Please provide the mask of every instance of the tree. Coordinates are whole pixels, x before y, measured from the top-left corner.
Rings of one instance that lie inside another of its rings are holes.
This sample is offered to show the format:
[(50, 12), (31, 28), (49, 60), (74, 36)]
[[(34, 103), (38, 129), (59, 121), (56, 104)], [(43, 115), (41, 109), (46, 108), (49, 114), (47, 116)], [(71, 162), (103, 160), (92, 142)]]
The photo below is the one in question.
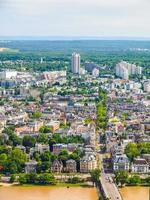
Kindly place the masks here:
[(48, 135), (47, 135), (43, 133), (44, 134), (40, 134), (38, 137), (37, 142), (44, 144), (47, 144), (48, 142)]
[(41, 161), (44, 161), (42, 162), (46, 161), (50, 161), (51, 156), (49, 152), (45, 152), (40, 155)]
[(128, 172), (123, 170), (119, 171), (118, 170), (115, 174), (116, 183), (119, 184), (121, 184), (121, 186), (128, 182)]
[(43, 125), (45, 126), (42, 126), (39, 130), (40, 133), (52, 133), (52, 129), (50, 127)]
[(7, 168), (8, 172), (9, 172), (9, 168), (11, 172), (10, 173), (14, 174), (13, 173), (21, 172), (23, 170), (25, 162), (27, 161), (27, 157), (25, 153), (21, 150), (17, 148), (15, 149), (14, 149), (8, 157), (8, 170)]
[(66, 164), (66, 162), (69, 158), (69, 154), (67, 150), (61, 150), (60, 155), (59, 153), (58, 158), (62, 161), (65, 166)]
[(15, 182), (16, 178), (16, 177), (13, 173), (10, 178), (10, 183), (11, 183)]
[(133, 176), (129, 178), (129, 183), (132, 185), (139, 185), (141, 183), (141, 179), (140, 176), (136, 175), (133, 175)]
[(99, 181), (100, 177), (100, 175), (101, 171), (99, 169), (95, 169), (90, 172), (92, 183), (93, 181), (93, 186), (95, 182), (96, 185)]
[(37, 119), (38, 119), (42, 117), (42, 113), (37, 111), (35, 112), (34, 113), (33, 111), (32, 118)]
[(12, 141), (14, 147), (15, 146), (20, 145), (21, 144), (21, 140), (16, 134), (12, 133), (9, 135), (9, 140)]
[(134, 143), (130, 143), (126, 146), (125, 151), (126, 154), (132, 163), (133, 159), (137, 157), (138, 155), (139, 157), (139, 152), (136, 144)]
[(150, 177), (149, 175), (146, 179), (146, 183), (150, 186)]
[(23, 140), (22, 144), (23, 142), (23, 146), (28, 147), (34, 147), (36, 142), (36, 139), (34, 137), (28, 136), (24, 136)]
[(41, 173), (38, 177), (38, 184), (45, 185), (50, 185), (48, 184), (52, 185), (55, 185), (56, 184), (56, 180), (54, 176), (54, 175), (46, 173), (42, 174)]
[(27, 179), (28, 183), (33, 184), (35, 184), (37, 180), (38, 177), (36, 173), (30, 173), (32, 174), (27, 174)]
[(0, 165), (4, 166), (7, 160), (7, 154), (3, 153), (1, 154), (0, 155)]
[(23, 174), (19, 176), (19, 180), (18, 180), (20, 184), (26, 184), (27, 182), (27, 178), (26, 174)]
[(13, 174), (18, 173), (18, 170), (17, 165), (14, 161), (10, 160), (9, 160), (6, 165), (6, 167), (5, 172), (8, 173)]

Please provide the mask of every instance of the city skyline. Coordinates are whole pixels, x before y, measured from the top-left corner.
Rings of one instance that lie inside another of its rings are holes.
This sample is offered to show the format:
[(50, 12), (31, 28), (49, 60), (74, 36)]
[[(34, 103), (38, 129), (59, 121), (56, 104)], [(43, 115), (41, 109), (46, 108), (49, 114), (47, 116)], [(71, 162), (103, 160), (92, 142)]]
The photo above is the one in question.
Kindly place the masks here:
[(0, 2), (0, 19), (1, 25), (0, 36), (25, 36), (38, 37), (43, 36), (74, 37), (102, 37), (133, 38), (135, 37), (140, 38), (149, 38), (150, 34), (149, 20), (150, 16), (149, 10), (150, 2), (147, 0), (110, 0), (112, 1), (104, 0), (93, 0), (92, 2), (88, 0), (83, 0), (82, 2), (78, 0), (37, 0), (35, 6), (35, 0), (6, 0)]

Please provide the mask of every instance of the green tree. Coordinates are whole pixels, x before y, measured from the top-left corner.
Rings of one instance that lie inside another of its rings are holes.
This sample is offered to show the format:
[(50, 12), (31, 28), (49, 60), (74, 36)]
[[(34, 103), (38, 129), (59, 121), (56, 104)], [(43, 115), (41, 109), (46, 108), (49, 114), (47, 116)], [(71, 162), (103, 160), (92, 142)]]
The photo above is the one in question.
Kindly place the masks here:
[(37, 119), (38, 119), (42, 117), (42, 113), (37, 111), (35, 112), (34, 113), (33, 111), (32, 118)]
[(26, 174), (23, 174), (19, 176), (19, 180), (18, 180), (20, 184), (25, 184), (29, 181), (27, 181), (27, 177)]
[(10, 178), (10, 183), (14, 183), (16, 179), (16, 177), (13, 173)]
[(141, 183), (141, 179), (140, 176), (136, 175), (133, 175), (133, 176), (129, 178), (129, 183), (132, 185), (139, 185)]
[(36, 140), (34, 137), (28, 136), (24, 136), (23, 139), (22, 144), (23, 142), (23, 146), (27, 147), (31, 147), (30, 148), (35, 146)]
[(133, 159), (137, 157), (138, 155), (139, 157), (139, 152), (136, 144), (134, 143), (130, 143), (126, 146), (125, 151), (126, 154), (132, 163)]
[(44, 125), (44, 126), (41, 127), (39, 131), (41, 133), (52, 133), (52, 129), (49, 127)]
[(95, 169), (90, 172), (92, 183), (93, 181), (93, 186), (95, 182), (96, 185), (99, 181), (100, 179), (100, 173), (101, 173), (99, 169)]
[(115, 174), (116, 183), (119, 184), (121, 184), (121, 186), (128, 182), (128, 172), (123, 170), (119, 171), (118, 170)]
[(42, 174), (41, 173), (38, 177), (38, 184), (45, 185), (50, 185), (48, 184), (52, 185), (55, 185), (56, 184), (56, 180), (54, 176), (54, 175), (46, 173)]
[(43, 133), (39, 135), (37, 141), (38, 142), (43, 144), (47, 144), (48, 142), (48, 135), (47, 135)]

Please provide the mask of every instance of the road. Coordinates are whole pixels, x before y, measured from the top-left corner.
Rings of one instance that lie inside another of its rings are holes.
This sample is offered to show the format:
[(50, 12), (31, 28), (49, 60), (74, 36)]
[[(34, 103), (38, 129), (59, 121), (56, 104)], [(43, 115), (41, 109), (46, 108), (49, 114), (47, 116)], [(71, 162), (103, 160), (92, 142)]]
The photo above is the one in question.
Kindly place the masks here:
[(114, 174), (109, 174), (105, 173), (105, 171), (103, 167), (104, 166), (103, 159), (103, 155), (101, 152), (99, 155), (99, 158), (101, 162), (101, 178), (100, 178), (103, 189), (107, 198), (109, 198), (111, 200), (122, 200), (122, 198), (119, 192), (118, 188), (114, 182), (113, 183), (112, 175)]
[(110, 199), (111, 200), (115, 200), (119, 199), (117, 200), (122, 200), (122, 198), (119, 192), (117, 187), (113, 181), (112, 180), (111, 174), (106, 174), (103, 172), (102, 171), (101, 178), (101, 183), (103, 187), (103, 189), (106, 195), (106, 197)]

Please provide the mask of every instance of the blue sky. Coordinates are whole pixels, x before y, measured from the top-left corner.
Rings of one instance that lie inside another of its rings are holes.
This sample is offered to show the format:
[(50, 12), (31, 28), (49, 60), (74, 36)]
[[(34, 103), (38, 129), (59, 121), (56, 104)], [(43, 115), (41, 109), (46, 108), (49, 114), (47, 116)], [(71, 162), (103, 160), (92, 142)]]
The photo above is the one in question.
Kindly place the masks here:
[(67, 36), (86, 36), (109, 37), (113, 37), (117, 36), (122, 37), (126, 36), (131, 37), (150, 37), (150, 0), (0, 0), (0, 36)]

